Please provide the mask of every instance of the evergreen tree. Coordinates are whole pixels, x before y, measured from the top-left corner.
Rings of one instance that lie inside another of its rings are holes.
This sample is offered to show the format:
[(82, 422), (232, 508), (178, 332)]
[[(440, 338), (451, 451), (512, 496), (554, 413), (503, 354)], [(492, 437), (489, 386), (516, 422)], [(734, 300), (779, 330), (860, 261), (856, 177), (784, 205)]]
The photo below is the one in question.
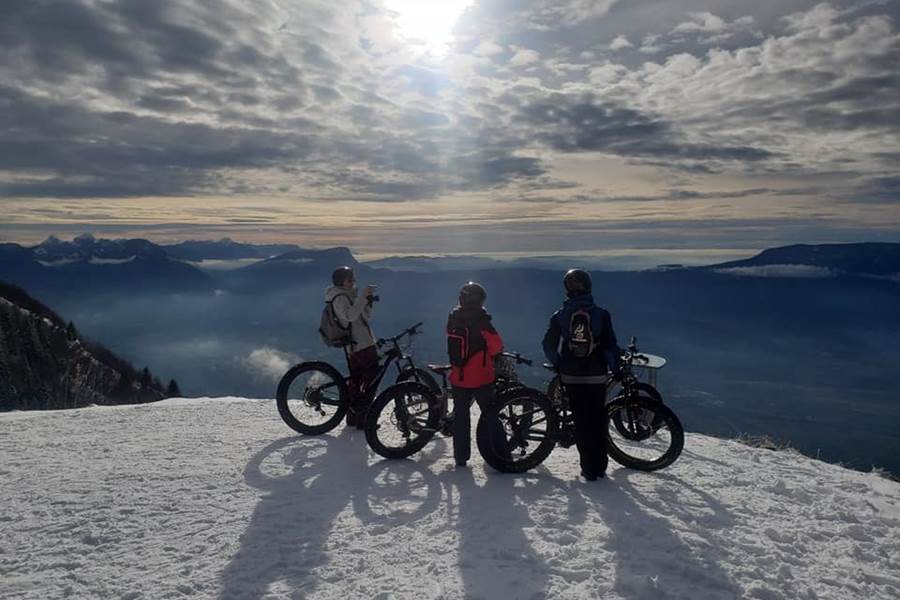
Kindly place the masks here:
[(133, 380), (128, 371), (124, 369), (119, 371), (119, 379), (113, 391), (114, 396), (120, 401), (129, 396), (132, 391), (131, 385)]
[(74, 341), (78, 339), (78, 333), (76, 328), (73, 322), (69, 320), (66, 330), (67, 337), (69, 341)]
[(143, 389), (147, 389), (151, 387), (152, 383), (152, 376), (147, 367), (144, 367), (141, 373), (140, 380), (140, 384)]
[(166, 398), (177, 397), (181, 397), (181, 391), (175, 379), (171, 379), (169, 383), (166, 390)]

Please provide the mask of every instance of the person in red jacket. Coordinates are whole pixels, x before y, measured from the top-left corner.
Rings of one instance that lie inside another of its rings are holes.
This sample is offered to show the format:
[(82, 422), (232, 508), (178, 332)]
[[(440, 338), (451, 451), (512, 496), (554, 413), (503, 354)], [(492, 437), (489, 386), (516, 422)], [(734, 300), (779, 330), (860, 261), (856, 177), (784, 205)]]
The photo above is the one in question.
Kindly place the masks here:
[[(450, 379), (454, 401), (454, 414), (453, 437), (454, 456), (457, 466), (464, 467), (471, 455), (470, 408), (474, 400), (484, 413), (494, 401), (494, 366), (493, 357), (502, 351), (503, 345), (501, 337), (491, 323), (492, 318), (483, 305), (487, 295), (483, 287), (475, 282), (469, 282), (460, 289), (459, 304), (450, 313), (447, 324), (448, 348), (452, 369)], [(498, 420), (497, 429), (492, 435), (505, 435)]]

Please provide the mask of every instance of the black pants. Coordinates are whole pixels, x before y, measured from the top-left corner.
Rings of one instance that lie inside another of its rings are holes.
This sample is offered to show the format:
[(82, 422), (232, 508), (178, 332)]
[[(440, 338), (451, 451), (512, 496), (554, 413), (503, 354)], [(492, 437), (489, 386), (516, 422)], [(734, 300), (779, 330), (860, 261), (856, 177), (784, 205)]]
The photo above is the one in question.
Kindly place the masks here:
[(379, 360), (376, 347), (371, 346), (359, 351), (347, 355), (350, 374), (349, 384), (350, 400), (350, 410), (348, 414), (348, 424), (355, 424), (356, 414), (363, 414), (372, 400), (370, 387), (378, 372)]
[(599, 476), (604, 474), (608, 465), (607, 443), (608, 427), (608, 418), (605, 405), (606, 391), (606, 385), (588, 384), (566, 384), (565, 387), (573, 414), (575, 423), (575, 439), (580, 458), (580, 464), (583, 474), (590, 476)]
[[(473, 401), (477, 402), (482, 412), (488, 411), (495, 401), (493, 384), (477, 388), (465, 388), (453, 387), (452, 392), (454, 404), (453, 440), (454, 458), (458, 464), (469, 460), (471, 456), (471, 422), (470, 411)], [(495, 431), (490, 432), (493, 440), (505, 440), (505, 434), (499, 421), (493, 420)]]

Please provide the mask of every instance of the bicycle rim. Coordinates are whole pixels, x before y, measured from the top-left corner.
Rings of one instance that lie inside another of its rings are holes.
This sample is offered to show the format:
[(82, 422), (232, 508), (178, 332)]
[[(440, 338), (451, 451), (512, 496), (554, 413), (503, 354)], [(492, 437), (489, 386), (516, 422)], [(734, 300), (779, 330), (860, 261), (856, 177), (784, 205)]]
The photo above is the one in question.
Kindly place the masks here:
[(406, 458), (419, 450), (434, 436), (438, 415), (437, 400), (425, 385), (414, 382), (405, 382), (390, 387), (380, 394), (366, 416), (366, 438), (371, 448), (380, 455), (388, 459)]
[(296, 367), (287, 373), (278, 387), (277, 402), (279, 411), (283, 419), (290, 427), (304, 434), (319, 434), (330, 430), (338, 424), (347, 410), (345, 386), (342, 377), (334, 368), (322, 363), (311, 363)]
[(535, 390), (523, 388), (501, 398), (496, 407), (483, 414), (479, 420), (476, 433), (476, 439), (479, 451), (484, 459), (489, 465), (502, 472), (523, 472), (537, 466), (551, 453), (555, 444), (558, 425), (556, 414), (552, 409), (547, 398)]
[(640, 396), (628, 399), (621, 397), (615, 399), (608, 406), (609, 423), (608, 430), (608, 446), (609, 454), (616, 462), (633, 469), (649, 471), (660, 469), (670, 465), (680, 456), (684, 441), (683, 429), (679, 420), (667, 406), (648, 397)]

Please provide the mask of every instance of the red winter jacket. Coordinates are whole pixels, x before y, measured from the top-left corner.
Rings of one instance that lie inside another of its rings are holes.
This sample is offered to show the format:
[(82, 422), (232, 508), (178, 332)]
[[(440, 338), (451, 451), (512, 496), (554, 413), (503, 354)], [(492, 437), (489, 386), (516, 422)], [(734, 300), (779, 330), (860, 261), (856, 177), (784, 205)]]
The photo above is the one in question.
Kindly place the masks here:
[(450, 382), (453, 386), (463, 388), (476, 388), (489, 385), (494, 382), (495, 376), (493, 357), (501, 352), (503, 348), (503, 342), (498, 332), (483, 330), (481, 331), (486, 343), (486, 350), (480, 351), (469, 358), (464, 367), (458, 367), (454, 366), (450, 375)]

